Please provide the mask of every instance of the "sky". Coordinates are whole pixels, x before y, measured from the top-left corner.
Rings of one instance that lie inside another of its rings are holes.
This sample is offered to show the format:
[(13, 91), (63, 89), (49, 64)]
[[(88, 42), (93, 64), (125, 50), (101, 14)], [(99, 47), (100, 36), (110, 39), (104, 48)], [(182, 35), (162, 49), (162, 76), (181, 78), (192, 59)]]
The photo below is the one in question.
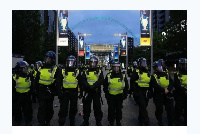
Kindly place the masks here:
[[(85, 43), (91, 44), (96, 43), (115, 44), (119, 43), (119, 42), (121, 38), (120, 36), (115, 36), (112, 34), (118, 33), (122, 33), (122, 34), (127, 32), (128, 37), (132, 37), (136, 38), (134, 42), (136, 46), (139, 42), (140, 34), (140, 25), (139, 10), (69, 10), (68, 13), (69, 11), (68, 17), (69, 15), (68, 21), (68, 25), (71, 30), (72, 28), (72, 32), (78, 37), (78, 32), (81, 33), (90, 33), (93, 35), (89, 36), (85, 36)], [(93, 18), (95, 17), (102, 17), (103, 19), (96, 19), (87, 21), (82, 21), (85, 20), (89, 18)], [(127, 31), (122, 25), (125, 25), (132, 33), (132, 34)], [(104, 19), (104, 18), (110, 18), (110, 19), (118, 21), (119, 23), (109, 20)], [(81, 22), (83, 22), (82, 24), (78, 25), (77, 24)]]

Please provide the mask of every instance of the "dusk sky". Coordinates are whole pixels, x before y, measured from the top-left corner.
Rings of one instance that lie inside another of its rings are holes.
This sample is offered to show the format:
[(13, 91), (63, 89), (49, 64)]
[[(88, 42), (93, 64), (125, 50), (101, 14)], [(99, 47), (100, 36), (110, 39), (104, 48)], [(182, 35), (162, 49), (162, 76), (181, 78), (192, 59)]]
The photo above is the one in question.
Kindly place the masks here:
[[(88, 44), (95, 43), (102, 43), (115, 44), (119, 43), (121, 37), (117, 36), (113, 36), (114, 33), (126, 33), (127, 31), (128, 37), (134, 37), (138, 38), (135, 41), (135, 45), (139, 44), (140, 32), (140, 25), (139, 10), (69, 10), (69, 21), (68, 25), (70, 29), (72, 29), (77, 38), (78, 36), (78, 32), (81, 33), (90, 33), (93, 35), (91, 36), (86, 36), (85, 39), (85, 43), (90, 43)], [(119, 22), (117, 25), (117, 23), (110, 20), (102, 19), (97, 19), (84, 22), (81, 24), (75, 27), (75, 25), (84, 20), (88, 18), (93, 18), (96, 17), (108, 17)], [(120, 25), (120, 23), (128, 28), (134, 34), (129, 33), (125, 28)]]

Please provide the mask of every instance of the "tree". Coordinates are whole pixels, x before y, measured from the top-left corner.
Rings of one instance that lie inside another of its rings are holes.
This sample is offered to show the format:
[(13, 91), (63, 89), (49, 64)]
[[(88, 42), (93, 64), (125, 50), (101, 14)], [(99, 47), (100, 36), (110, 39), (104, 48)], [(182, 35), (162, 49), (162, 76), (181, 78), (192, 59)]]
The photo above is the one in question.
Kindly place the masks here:
[(175, 59), (177, 59), (182, 57), (186, 57), (187, 59), (187, 10), (171, 10), (170, 13), (170, 21), (165, 24), (165, 28), (164, 31), (166, 34), (167, 35), (163, 36), (163, 43), (164, 47), (169, 55), (174, 55), (169, 57)]
[(41, 15), (39, 10), (32, 11), (30, 10), (13, 10), (12, 13), (12, 53), (21, 54), (25, 56), (25, 60), (29, 63), (33, 63), (40, 55), (40, 50), (42, 42), (42, 33), (41, 18), (40, 20)]

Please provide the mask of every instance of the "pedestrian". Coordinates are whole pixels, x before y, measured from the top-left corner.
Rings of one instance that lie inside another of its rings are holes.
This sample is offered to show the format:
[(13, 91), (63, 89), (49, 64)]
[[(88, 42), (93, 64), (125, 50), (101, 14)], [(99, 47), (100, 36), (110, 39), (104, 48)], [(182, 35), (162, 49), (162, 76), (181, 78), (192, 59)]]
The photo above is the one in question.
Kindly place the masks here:
[(168, 122), (168, 126), (170, 126), (174, 125), (174, 113), (175, 115), (174, 106), (174, 99), (172, 91), (173, 89), (173, 83), (172, 79), (169, 74), (163, 71), (163, 68), (161, 62), (155, 61), (153, 65), (154, 70), (154, 74), (151, 77), (151, 82), (152, 88), (154, 88), (153, 96), (153, 100), (156, 108), (155, 114), (157, 121), (158, 119), (158, 124), (159, 126), (163, 126), (162, 116), (163, 110), (163, 106), (165, 106), (165, 108), (167, 115)]
[(56, 79), (58, 74), (57, 70), (57, 66), (55, 64), (56, 55), (55, 54), (53, 51), (48, 51), (45, 55), (44, 61), (43, 62), (43, 66), (40, 66), (42, 67), (38, 69), (35, 80), (35, 88), (37, 93), (39, 104), (38, 112), (37, 116), (38, 120), (40, 126), (49, 126), (54, 113), (53, 106), (53, 101), (57, 91), (56, 90)]
[(12, 88), (13, 106), (14, 124), (12, 125), (18, 126), (21, 124), (22, 116), (22, 114), (24, 114), (25, 120), (26, 125), (31, 125), (31, 123), (33, 116), (32, 104), (31, 99), (32, 81), (31, 81), (32, 79), (30, 75), (28, 70), (28, 66), (27, 62), (23, 61), (20, 61), (16, 63), (15, 70), (15, 74), (12, 79)]
[(116, 120), (116, 124), (117, 126), (121, 126), (122, 114), (122, 106), (123, 100), (127, 98), (128, 84), (128, 82), (125, 74), (122, 73), (120, 67), (120, 62), (116, 61), (114, 63), (113, 61), (111, 65), (112, 67), (112, 72), (109, 72), (106, 76), (103, 87), (104, 87), (105, 97), (107, 101), (108, 105), (108, 116), (109, 126), (113, 126), (114, 124), (115, 118)]
[(104, 76), (103, 77), (103, 72), (97, 68), (98, 60), (95, 56), (93, 56), (90, 58), (90, 62), (89, 69), (83, 72), (83, 77), (82, 75), (83, 81), (83, 85), (85, 93), (82, 102), (83, 100), (83, 116), (84, 122), (83, 120), (82, 126), (88, 126), (89, 124), (89, 119), (91, 111), (91, 104), (93, 100), (93, 105), (94, 115), (96, 120), (96, 124), (97, 126), (101, 126), (102, 125), (101, 122), (103, 115), (101, 108), (101, 104), (102, 100), (101, 95), (101, 85), (103, 84)]
[(69, 111), (70, 126), (75, 126), (75, 115), (77, 114), (77, 110), (78, 92), (78, 87), (80, 87), (81, 79), (81, 75), (79, 71), (80, 70), (76, 68), (76, 59), (75, 57), (71, 55), (70, 57), (69, 55), (66, 61), (66, 67), (60, 71), (57, 79), (58, 92), (58, 96), (60, 104), (60, 109), (58, 114), (59, 118), (59, 126), (63, 126), (65, 123), (67, 115), (68, 117), (68, 113)]
[(184, 125), (188, 126), (187, 125), (187, 59), (185, 58), (180, 58), (179, 61), (178, 68), (179, 68), (178, 72), (174, 74), (174, 79), (175, 95), (175, 122), (176, 120), (175, 124), (177, 125), (181, 125), (181, 121), (180, 118), (183, 113), (184, 121)]
[(148, 126), (149, 124), (149, 119), (147, 109), (149, 98), (147, 98), (151, 95), (149, 95), (151, 92), (151, 88), (149, 82), (150, 84), (150, 73), (148, 72), (146, 59), (142, 57), (138, 59), (138, 69), (134, 70), (133, 73), (132, 77), (130, 82), (132, 89), (131, 89), (133, 93), (134, 99), (138, 105), (139, 107), (139, 114), (138, 118), (139, 122), (139, 125), (144, 125)]

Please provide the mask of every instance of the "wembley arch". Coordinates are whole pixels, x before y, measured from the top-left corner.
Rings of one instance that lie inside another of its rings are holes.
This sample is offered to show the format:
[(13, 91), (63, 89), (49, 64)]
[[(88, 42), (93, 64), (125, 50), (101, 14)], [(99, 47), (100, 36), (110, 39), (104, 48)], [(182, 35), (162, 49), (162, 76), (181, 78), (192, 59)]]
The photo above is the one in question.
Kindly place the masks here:
[(86, 22), (96, 20), (107, 20), (115, 23), (119, 25), (125, 29), (126, 31), (132, 35), (136, 42), (139, 42), (139, 40), (129, 28), (125, 25), (117, 20), (114, 19), (109, 17), (102, 16), (98, 16), (96, 17), (90, 17), (83, 20), (74, 25), (71, 29), (72, 30), (73, 30), (80, 25)]

